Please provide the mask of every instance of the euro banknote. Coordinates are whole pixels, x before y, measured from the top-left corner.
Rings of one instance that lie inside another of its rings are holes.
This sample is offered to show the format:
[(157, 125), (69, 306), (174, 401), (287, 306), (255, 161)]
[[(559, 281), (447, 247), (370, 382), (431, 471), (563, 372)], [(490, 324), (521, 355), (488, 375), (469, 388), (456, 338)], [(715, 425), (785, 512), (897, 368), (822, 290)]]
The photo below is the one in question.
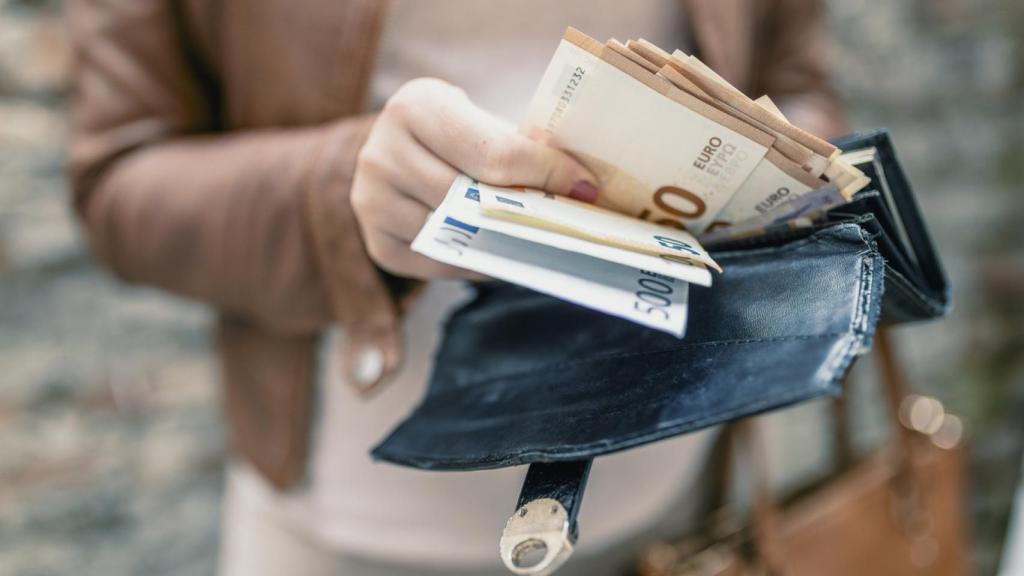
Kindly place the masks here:
[(411, 245), (414, 251), (441, 262), (471, 270), (493, 278), (517, 284), (545, 294), (680, 337), (684, 336), (687, 313), (688, 283), (668, 275), (639, 267), (626, 265), (510, 236), (484, 228), (487, 219), (479, 211), (479, 186), (467, 176), (459, 176), (453, 183), (441, 205), (434, 211)]
[[(777, 205), (800, 197), (826, 184), (835, 183), (847, 200), (867, 182), (862, 173), (839, 159), (836, 147), (790, 124), (774, 105), (759, 103), (742, 94), (692, 56), (667, 53), (644, 41), (601, 43), (570, 27), (557, 48), (520, 125), (524, 132), (571, 152), (596, 174), (601, 192), (599, 205), (633, 218), (700, 234), (725, 228), (760, 215)], [(552, 221), (554, 214), (546, 218), (532, 218), (533, 225), (556, 229), (565, 234), (592, 236), (575, 220)], [(638, 247), (620, 243), (622, 249), (634, 250)], [(603, 237), (615, 236), (613, 231), (605, 231)], [(515, 211), (505, 206), (506, 217)]]
[(784, 228), (795, 228), (813, 225), (826, 211), (846, 203), (846, 199), (835, 184), (827, 184), (798, 198), (781, 204), (759, 215), (737, 223), (730, 227), (708, 232), (700, 236), (699, 241), (706, 245), (720, 244), (729, 241), (759, 236)]
[[(701, 233), (766, 155), (772, 141), (771, 137), (666, 84), (644, 83), (642, 74), (647, 72), (602, 44), (570, 28), (556, 50), (521, 123), (522, 131), (571, 152), (596, 173), (601, 191), (598, 204), (631, 217)], [(636, 67), (636, 76), (623, 70)], [(619, 59), (619, 67), (607, 62)]]
[[(587, 241), (587, 245), (623, 247), (631, 254), (645, 254), (686, 266), (708, 267), (721, 271), (720, 267), (688, 232), (634, 219), (615, 212), (568, 198), (535, 191), (482, 187), (480, 209), (486, 217), (524, 224), (523, 229), (538, 228)], [(572, 228), (561, 228), (561, 222), (573, 222)]]

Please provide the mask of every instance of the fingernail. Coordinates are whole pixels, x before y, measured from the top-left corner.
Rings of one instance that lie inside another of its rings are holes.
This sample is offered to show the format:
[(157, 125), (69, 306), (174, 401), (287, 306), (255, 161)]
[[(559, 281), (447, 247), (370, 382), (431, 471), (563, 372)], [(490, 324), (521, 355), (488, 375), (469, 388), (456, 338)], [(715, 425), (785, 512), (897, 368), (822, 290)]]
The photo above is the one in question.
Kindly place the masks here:
[(595, 203), (597, 200), (599, 192), (597, 187), (593, 184), (585, 180), (576, 181), (569, 192), (569, 197), (581, 201), (591, 203)]

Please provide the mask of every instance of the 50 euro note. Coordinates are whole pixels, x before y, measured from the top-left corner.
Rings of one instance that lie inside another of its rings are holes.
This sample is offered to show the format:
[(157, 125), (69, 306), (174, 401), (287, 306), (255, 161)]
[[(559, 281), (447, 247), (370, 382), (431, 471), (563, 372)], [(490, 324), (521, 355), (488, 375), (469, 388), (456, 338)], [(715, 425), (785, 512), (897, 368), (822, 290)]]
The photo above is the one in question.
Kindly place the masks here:
[(814, 176), (835, 184), (848, 199), (869, 183), (863, 173), (839, 158), (839, 150), (832, 144), (790, 123), (766, 96), (753, 101), (694, 56), (679, 51), (669, 54), (650, 42), (640, 39), (621, 43), (611, 40), (608, 45), (621, 53), (629, 53), (634, 61), (644, 61), (646, 70), (668, 80), (680, 89), (704, 101), (739, 120), (768, 133), (774, 137), (772, 148)]
[[(665, 63), (672, 57), (665, 53), (646, 57), (613, 40), (604, 45), (570, 28), (553, 57), (523, 123), (524, 130), (571, 151), (595, 173), (602, 189), (599, 204), (619, 213), (696, 233), (723, 228), (758, 215), (782, 202), (793, 200), (827, 183), (781, 152), (787, 147), (776, 150), (777, 142), (789, 142), (804, 155), (789, 153), (808, 162), (814, 153), (768, 125), (746, 116), (708, 94)], [(551, 215), (541, 218), (519, 213), (517, 217), (522, 224), (552, 229)], [(561, 233), (582, 234), (573, 221), (564, 220), (556, 224)], [(795, 131), (779, 114), (751, 101), (765, 115)], [(751, 148), (762, 146), (754, 157), (721, 135), (727, 134)], [(821, 144), (820, 151), (835, 151), (832, 146), (808, 134), (806, 140)], [(635, 249), (627, 243), (618, 243), (622, 248)], [(693, 158), (687, 162), (687, 145)]]
[[(793, 141), (776, 129), (744, 114), (700, 88), (686, 76), (677, 71), (674, 57), (649, 43), (632, 41), (627, 45), (612, 39), (605, 45), (643, 70), (632, 69), (633, 75), (646, 75), (648, 83), (664, 82), (741, 121), (763, 130), (776, 137), (766, 155), (705, 230), (710, 231), (727, 227), (737, 222), (762, 214), (780, 204), (798, 198), (828, 182), (816, 176), (794, 158), (810, 162), (816, 152)], [(771, 115), (776, 124), (790, 124), (769, 98), (765, 97), (758, 101), (748, 101), (764, 114)], [(834, 147), (808, 134), (809, 140), (822, 143), (822, 150), (832, 154)], [(626, 67), (620, 61), (610, 59), (611, 64)], [(715, 75), (714, 82), (726, 83), (723, 79)], [(675, 92), (670, 88), (668, 94)]]
[[(824, 177), (828, 182), (835, 184), (848, 200), (857, 192), (869, 184), (870, 180), (860, 171), (840, 158), (840, 151), (832, 144), (788, 122), (777, 108), (760, 105), (735, 88), (696, 57), (676, 50), (667, 63), (670, 68), (737, 111), (741, 115), (776, 137), (775, 146), (781, 153), (793, 152), (790, 157), (816, 176)], [(801, 153), (811, 152), (810, 160), (801, 160)]]
[(598, 202), (602, 207), (633, 217), (701, 234), (762, 161), (772, 144), (771, 136), (654, 77), (640, 65), (594, 39), (570, 28), (560, 43), (536, 91), (521, 124), (522, 131), (572, 153), (595, 172), (601, 192)]
[[(681, 338), (686, 330), (688, 283), (657, 271), (619, 263), (514, 237), (487, 229), (488, 218), (479, 211), (480, 186), (467, 176), (459, 176), (453, 183), (444, 200), (432, 214), (413, 242), (411, 249), (432, 259), (526, 287), (582, 306), (631, 321)], [(655, 256), (637, 254), (634, 262), (658, 261)]]
[(804, 133), (751, 100), (708, 69), (711, 76), (679, 56), (680, 52), (669, 54), (653, 44), (642, 39), (629, 41), (623, 47), (638, 59), (648, 62), (647, 69), (653, 74), (667, 81), (684, 92), (692, 95), (738, 120), (773, 135), (772, 147), (817, 177), (823, 173), (828, 163), (827, 156), (834, 153), (834, 148), (819, 139), (808, 134), (806, 141), (824, 144), (817, 151), (794, 139), (792, 135)]
[[(748, 122), (776, 137), (765, 156), (704, 231), (708, 232), (728, 227), (738, 222), (766, 213), (781, 204), (803, 196), (826, 184), (826, 180), (816, 176), (793, 158), (809, 162), (816, 152), (795, 142), (774, 128), (744, 114), (706, 92), (677, 70), (673, 57), (649, 43), (632, 41), (627, 45), (612, 39), (605, 45), (644, 70), (632, 69), (632, 75), (647, 75), (647, 83), (666, 82), (742, 122)], [(771, 100), (764, 96), (760, 101), (748, 101), (766, 114), (770, 114), (776, 122), (789, 126), (788, 122)], [(810, 140), (823, 143), (821, 150), (832, 154), (834, 147), (808, 134)], [(714, 74), (714, 82), (725, 83), (723, 79)], [(626, 67), (619, 61), (610, 59), (611, 64)]]

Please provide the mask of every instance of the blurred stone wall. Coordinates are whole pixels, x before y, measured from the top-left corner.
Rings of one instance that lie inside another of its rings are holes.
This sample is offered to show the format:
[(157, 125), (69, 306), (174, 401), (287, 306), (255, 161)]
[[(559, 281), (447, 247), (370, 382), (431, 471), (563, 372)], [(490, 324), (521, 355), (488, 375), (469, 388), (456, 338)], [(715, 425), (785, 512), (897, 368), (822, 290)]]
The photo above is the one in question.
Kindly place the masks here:
[(214, 362), (207, 348), (210, 314), (199, 306), (148, 289), (125, 287), (112, 279), (89, 259), (69, 207), (64, 158), (69, 59), (60, 2), (0, 0), (0, 575), (203, 574), (213, 573), (224, 439), (219, 414)]
[[(0, 0), (0, 576), (31, 574), (212, 574), (215, 560), (224, 445), (214, 361), (208, 350), (211, 315), (202, 307), (150, 289), (120, 285), (90, 261), (68, 204), (64, 159), (69, 60), (60, 2), (52, 0)], [(1014, 0), (830, 0), (829, 25), (835, 37), (835, 76), (856, 128), (890, 127), (954, 284), (956, 309), (947, 321), (899, 329), (896, 335), (915, 384), (966, 417), (973, 440), (972, 514), (978, 539), (977, 565), (982, 574), (993, 573), (1019, 457), (1024, 386), (1024, 240), (1019, 223), (1024, 207), (1020, 182), (1024, 177), (1024, 46), (1019, 31), (1024, 25), (1024, 7)], [(777, 446), (814, 442), (806, 428), (791, 427), (776, 434)], [(774, 448), (785, 466), (797, 464), (793, 452)]]
[(912, 0), (899, 2), (834, 0), (830, 4), (830, 24), (836, 39), (836, 80), (857, 128), (889, 126), (953, 285), (954, 309), (948, 320), (898, 329), (897, 342), (908, 361), (913, 385), (939, 398), (967, 420), (972, 454), (971, 514), (978, 543), (975, 561), (981, 575), (995, 571), (1018, 471), (1024, 430), (1024, 231), (1024, 99), (1024, 4), (1016, 0)]

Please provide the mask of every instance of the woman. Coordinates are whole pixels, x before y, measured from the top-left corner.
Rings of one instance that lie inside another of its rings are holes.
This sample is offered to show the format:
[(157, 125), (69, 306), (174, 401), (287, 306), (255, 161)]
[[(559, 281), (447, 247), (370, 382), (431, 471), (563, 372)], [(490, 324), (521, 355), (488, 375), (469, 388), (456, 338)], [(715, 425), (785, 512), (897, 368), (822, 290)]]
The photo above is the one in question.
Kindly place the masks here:
[[(359, 574), (500, 573), (496, 542), (522, 478), (520, 468), (463, 474), (419, 472), (371, 462), (366, 451), (407, 412), (422, 393), (439, 324), (464, 294), (460, 283), (441, 279), (470, 276), (411, 252), (409, 243), (458, 171), (493, 184), (527, 185), (593, 202), (600, 195), (599, 181), (569, 155), (515, 133), (510, 122), (523, 110), (566, 24), (598, 37), (645, 37), (662, 46), (693, 50), (742, 90), (770, 94), (793, 122), (826, 137), (834, 134), (842, 120), (824, 77), (818, 5), (813, 0), (651, 0), (643, 3), (585, 0), (393, 0), (271, 1), (137, 0), (99, 3), (77, 0), (69, 11), (77, 57), (71, 162), (75, 200), (96, 254), (126, 281), (150, 284), (209, 303), (219, 311), (218, 338), (232, 446), (223, 516), (220, 574)], [(596, 465), (581, 522), (587, 532), (581, 549), (564, 573), (613, 574), (639, 543), (693, 521), (680, 505), (692, 491), (707, 438), (699, 434), (601, 459)]]

